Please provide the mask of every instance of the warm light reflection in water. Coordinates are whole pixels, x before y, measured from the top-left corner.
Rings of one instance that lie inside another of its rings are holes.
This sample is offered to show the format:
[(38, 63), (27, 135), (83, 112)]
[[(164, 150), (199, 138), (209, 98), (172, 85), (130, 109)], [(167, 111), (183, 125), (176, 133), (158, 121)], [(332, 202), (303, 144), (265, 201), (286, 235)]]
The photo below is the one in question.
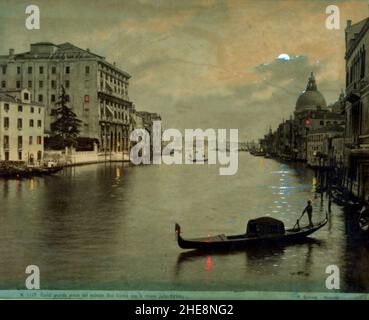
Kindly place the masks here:
[(33, 178), (29, 180), (29, 187), (30, 191), (33, 191), (35, 188), (35, 181)]
[(116, 173), (115, 174), (117, 179), (119, 179), (121, 176), (121, 169), (118, 167), (116, 167)]
[(207, 256), (206, 260), (205, 269), (206, 272), (211, 272), (213, 268), (213, 263), (212, 258), (211, 256)]

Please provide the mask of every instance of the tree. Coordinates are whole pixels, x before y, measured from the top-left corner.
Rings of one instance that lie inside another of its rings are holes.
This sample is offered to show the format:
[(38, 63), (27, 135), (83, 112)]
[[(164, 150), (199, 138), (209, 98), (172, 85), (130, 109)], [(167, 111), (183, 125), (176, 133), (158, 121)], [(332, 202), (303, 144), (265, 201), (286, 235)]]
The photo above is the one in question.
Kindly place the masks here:
[(80, 132), (79, 128), (82, 122), (78, 119), (76, 114), (67, 106), (67, 102), (69, 101), (69, 97), (65, 94), (65, 90), (62, 85), (62, 93), (56, 105), (59, 106), (55, 111), (56, 120), (51, 124), (52, 137), (57, 140), (61, 140), (65, 146), (69, 146), (75, 144), (77, 138)]

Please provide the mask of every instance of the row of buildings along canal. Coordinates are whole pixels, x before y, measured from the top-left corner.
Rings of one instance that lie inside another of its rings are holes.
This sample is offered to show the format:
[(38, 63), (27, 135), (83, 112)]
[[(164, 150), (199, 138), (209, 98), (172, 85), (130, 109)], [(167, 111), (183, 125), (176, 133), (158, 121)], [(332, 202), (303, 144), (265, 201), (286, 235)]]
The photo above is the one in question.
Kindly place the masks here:
[[(57, 44), (47, 42), (31, 43), (29, 52), (15, 53), (14, 49), (9, 49), (8, 55), (0, 55), (0, 164), (4, 161), (36, 166), (44, 164), (47, 159), (60, 159), (61, 154), (45, 147), (45, 140), (51, 133), (51, 125), (56, 117), (55, 112), (58, 107), (57, 103), (64, 89), (69, 107), (81, 122), (79, 135), (82, 139), (94, 142), (85, 144), (80, 149), (86, 148), (80, 157), (74, 156), (80, 162), (93, 162), (107, 158), (106, 153), (112, 159), (123, 159), (128, 158), (131, 144), (128, 138), (133, 129), (142, 128), (152, 132), (152, 124), (154, 120), (160, 120), (160, 114), (137, 110), (135, 105), (128, 96), (129, 82), (131, 75), (119, 68), (115, 63), (110, 63), (102, 56), (96, 54), (87, 49), (81, 49), (70, 43)], [(106, 156), (99, 157), (102, 153)]]
[(344, 193), (360, 200), (368, 200), (369, 196), (369, 63), (366, 57), (369, 46), (369, 18), (353, 24), (348, 20), (345, 32), (346, 50), (345, 54), (346, 76), (346, 89), (339, 94), (338, 101), (328, 106), (325, 99), (319, 91), (314, 74), (310, 75), (306, 88), (297, 99), (295, 110), (290, 119), (281, 123), (275, 131), (270, 130), (257, 144), (250, 143), (248, 147), (256, 152), (269, 156), (292, 161), (305, 161), (309, 166), (321, 169), (329, 174)]

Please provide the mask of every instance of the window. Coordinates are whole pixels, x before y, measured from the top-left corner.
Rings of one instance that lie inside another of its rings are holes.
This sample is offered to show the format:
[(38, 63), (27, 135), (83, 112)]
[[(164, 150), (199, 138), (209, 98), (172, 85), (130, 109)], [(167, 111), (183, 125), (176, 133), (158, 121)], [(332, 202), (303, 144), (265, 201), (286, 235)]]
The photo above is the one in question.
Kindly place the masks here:
[(89, 103), (89, 95), (85, 95), (84, 97), (84, 101), (85, 103)]
[(70, 72), (70, 67), (68, 66), (66, 66), (65, 71), (66, 74), (69, 74)]
[(9, 161), (9, 153), (7, 150), (5, 153), (5, 161)]
[(52, 89), (56, 89), (56, 82), (57, 81), (53, 80), (52, 79), (51, 84)]
[(39, 81), (39, 88), (43, 88), (43, 81)]
[(24, 100), (28, 101), (29, 99), (29, 94), (28, 93), (24, 93), (24, 97), (23, 95), (24, 99)]
[(9, 118), (8, 117), (4, 117), (4, 128), (7, 129), (9, 128)]
[(21, 161), (22, 159), (22, 153), (20, 150), (18, 153), (18, 160)]
[(41, 136), (37, 136), (37, 144), (40, 145), (42, 144), (42, 137)]
[(19, 89), (20, 89), (21, 85), (21, 82), (20, 81), (16, 81), (16, 88)]
[(42, 127), (42, 122), (43, 121), (39, 120), (37, 122), (37, 127), (40, 128)]
[(23, 141), (22, 136), (18, 136), (18, 149), (21, 149), (23, 145)]
[(17, 119), (17, 127), (18, 129), (22, 129), (23, 125), (22, 119)]
[(85, 68), (85, 73), (87, 76), (90, 72), (90, 68), (91, 67), (87, 66)]
[(29, 126), (33, 128), (34, 126), (34, 120), (32, 119), (30, 120), (29, 121)]
[(51, 95), (51, 102), (55, 102), (56, 100), (56, 96), (55, 95)]
[(4, 136), (4, 148), (7, 149), (9, 148), (9, 136), (5, 135)]
[(17, 66), (17, 74), (20, 75), (21, 73), (21, 67), (19, 66)]
[(324, 121), (320, 121), (320, 125), (323, 126), (324, 126)]
[(41, 66), (39, 68), (39, 73), (42, 74), (44, 73), (44, 68), (45, 67)]
[(38, 101), (41, 102), (43, 102), (43, 95), (39, 95), (38, 97)]
[(34, 107), (31, 107), (30, 110), (31, 113), (34, 113)]
[(56, 74), (56, 66), (52, 66), (52, 71), (51, 72), (52, 74)]
[(28, 82), (28, 88), (32, 88), (32, 82), (30, 79)]
[(23, 112), (23, 106), (22, 105), (18, 105), (18, 112)]
[(2, 81), (1, 83), (1, 87), (4, 88), (6, 88), (6, 81)]
[(4, 111), (7, 112), (9, 111), (9, 104), (5, 103), (4, 106)]
[(29, 66), (28, 69), (28, 74), (32, 74), (32, 66)]
[(37, 160), (40, 161), (42, 160), (42, 151), (38, 151), (37, 154)]
[(38, 112), (40, 115), (41, 111), (41, 108), (38, 108)]
[(33, 143), (33, 136), (29, 136), (29, 145), (32, 145)]
[(70, 82), (71, 81), (67, 80), (65, 82), (65, 87), (68, 88), (70, 87)]
[(7, 66), (6, 68), (6, 66), (2, 66), (2, 74), (5, 75), (6, 73)]

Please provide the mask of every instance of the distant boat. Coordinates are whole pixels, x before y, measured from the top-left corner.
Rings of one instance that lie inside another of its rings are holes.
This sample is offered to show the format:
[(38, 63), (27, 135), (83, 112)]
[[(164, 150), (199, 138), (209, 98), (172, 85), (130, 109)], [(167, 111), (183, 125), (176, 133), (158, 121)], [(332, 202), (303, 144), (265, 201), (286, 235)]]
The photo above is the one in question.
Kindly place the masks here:
[(265, 156), (266, 154), (264, 151), (254, 150), (249, 152), (251, 153), (251, 154), (255, 156)]
[(201, 155), (203, 156), (199, 158), (201, 159), (197, 159), (197, 158), (195, 155), (194, 159), (190, 153), (189, 158), (189, 160), (193, 162), (207, 162), (208, 160), (209, 159), (205, 158), (205, 155)]
[(284, 223), (274, 218), (266, 217), (250, 220), (247, 225), (247, 232), (244, 234), (227, 236), (223, 234), (210, 237), (197, 238), (193, 239), (184, 239), (181, 235), (181, 229), (179, 225), (175, 223), (175, 230), (178, 244), (180, 248), (185, 249), (214, 250), (225, 249), (229, 250), (236, 249), (252, 245), (256, 245), (299, 241), (324, 227), (328, 221), (328, 214), (323, 221), (311, 227), (307, 226), (302, 228), (298, 227), (285, 230)]
[(0, 170), (0, 177), (9, 178), (25, 178), (29, 177), (47, 175), (54, 174), (60, 171), (64, 168), (63, 166), (45, 167), (20, 167), (12, 166), (10, 165), (9, 167), (4, 170)]
[(361, 212), (358, 223), (360, 228), (362, 232), (367, 233), (368, 233), (369, 229), (369, 210), (366, 209)]

